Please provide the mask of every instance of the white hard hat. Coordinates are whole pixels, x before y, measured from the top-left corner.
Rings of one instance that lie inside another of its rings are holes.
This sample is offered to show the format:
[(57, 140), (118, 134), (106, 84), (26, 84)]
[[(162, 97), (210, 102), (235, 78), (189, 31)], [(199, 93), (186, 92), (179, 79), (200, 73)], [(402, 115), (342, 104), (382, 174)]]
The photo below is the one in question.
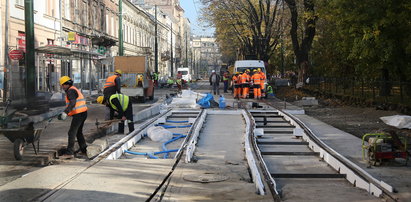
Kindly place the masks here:
[(212, 73), (216, 72), (214, 71), (216, 70), (212, 70)]

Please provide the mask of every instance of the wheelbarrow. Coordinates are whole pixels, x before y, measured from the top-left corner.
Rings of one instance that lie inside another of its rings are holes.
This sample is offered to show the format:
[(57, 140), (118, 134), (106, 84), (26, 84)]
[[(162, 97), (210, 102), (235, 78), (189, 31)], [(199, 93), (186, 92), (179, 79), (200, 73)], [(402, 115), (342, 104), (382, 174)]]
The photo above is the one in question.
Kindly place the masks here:
[(14, 151), (14, 156), (16, 160), (21, 160), (23, 156), (24, 149), (27, 145), (31, 144), (33, 147), (34, 151), (36, 155), (39, 153), (39, 149), (40, 137), (42, 133), (46, 128), (49, 123), (50, 123), (51, 119), (49, 119), (44, 128), (40, 128), (36, 129), (34, 127), (34, 123), (30, 122), (28, 126), (16, 128), (2, 128), (0, 129), (0, 133), (3, 133), (5, 137), (9, 139), (14, 145), (13, 149)]

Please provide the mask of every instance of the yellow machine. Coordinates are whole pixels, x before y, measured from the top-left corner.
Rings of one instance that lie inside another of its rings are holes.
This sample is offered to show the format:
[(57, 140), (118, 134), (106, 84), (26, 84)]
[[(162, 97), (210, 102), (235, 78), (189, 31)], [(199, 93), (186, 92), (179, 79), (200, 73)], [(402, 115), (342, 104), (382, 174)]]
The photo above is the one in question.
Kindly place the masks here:
[(393, 160), (399, 158), (405, 159), (405, 165), (407, 165), (408, 158), (407, 145), (407, 139), (398, 137), (395, 133), (385, 134), (387, 133), (375, 133), (371, 134), (365, 134), (362, 139), (362, 156), (364, 161), (367, 155), (367, 160), (370, 165), (380, 165), (386, 160)]

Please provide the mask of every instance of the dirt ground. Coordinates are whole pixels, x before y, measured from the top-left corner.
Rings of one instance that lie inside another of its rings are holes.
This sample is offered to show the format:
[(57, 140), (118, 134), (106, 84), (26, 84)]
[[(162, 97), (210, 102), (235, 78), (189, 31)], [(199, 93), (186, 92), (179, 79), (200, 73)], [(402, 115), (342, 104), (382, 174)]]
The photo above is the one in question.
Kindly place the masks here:
[[(306, 114), (322, 121), (339, 129), (361, 138), (364, 134), (369, 133), (381, 132), (384, 130), (394, 130), (401, 135), (405, 135), (411, 131), (398, 130), (392, 127), (387, 125), (378, 118), (385, 116), (400, 115), (401, 113), (395, 111), (379, 110), (375, 108), (355, 106), (347, 106), (338, 100), (315, 98), (319, 101), (319, 106), (304, 107)], [(310, 97), (310, 96), (292, 88), (282, 88), (278, 90), (276, 97), (282, 100), (286, 99), (290, 103), (303, 97)]]

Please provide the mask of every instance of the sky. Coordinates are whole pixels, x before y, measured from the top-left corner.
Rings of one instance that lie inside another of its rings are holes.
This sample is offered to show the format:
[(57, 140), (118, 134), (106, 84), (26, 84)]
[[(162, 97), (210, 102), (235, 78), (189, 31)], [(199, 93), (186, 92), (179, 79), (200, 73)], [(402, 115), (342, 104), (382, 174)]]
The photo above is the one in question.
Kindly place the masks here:
[(180, 0), (180, 4), (182, 8), (183, 8), (185, 12), (185, 16), (190, 20), (191, 24), (191, 30), (194, 35), (203, 35), (212, 36), (214, 32), (214, 29), (210, 28), (202, 27), (201, 26), (198, 22), (198, 18), (200, 15), (200, 13), (202, 5), (198, 0)]

